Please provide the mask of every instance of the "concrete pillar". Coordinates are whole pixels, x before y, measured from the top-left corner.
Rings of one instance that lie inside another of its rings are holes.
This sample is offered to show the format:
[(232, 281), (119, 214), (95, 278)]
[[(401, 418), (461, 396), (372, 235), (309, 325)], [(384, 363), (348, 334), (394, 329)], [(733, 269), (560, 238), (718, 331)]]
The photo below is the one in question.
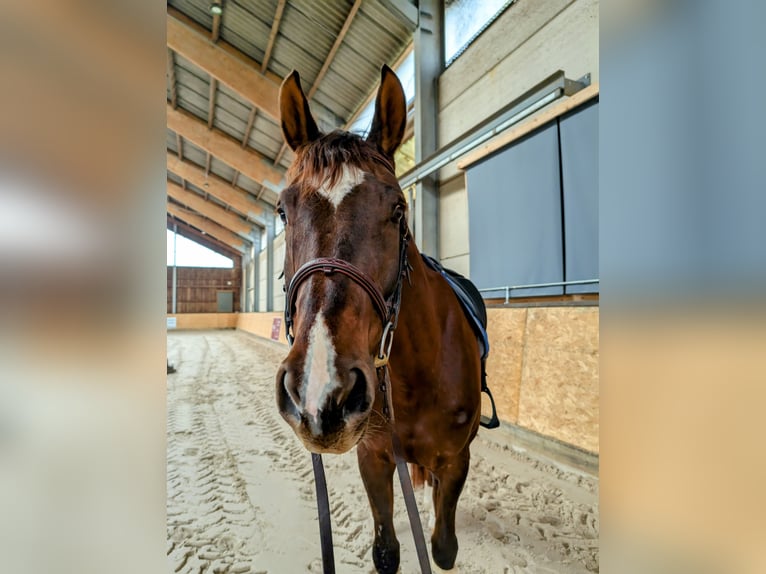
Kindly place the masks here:
[(172, 314), (176, 314), (177, 310), (177, 224), (174, 223), (173, 228), (173, 256), (172, 279), (172, 304), (171, 306)]
[(251, 287), (253, 294), (253, 302), (250, 311), (255, 312), (259, 311), (260, 275), (259, 255), (261, 248), (261, 232), (259, 228), (252, 234), (253, 252), (252, 262), (253, 266), (252, 277), (252, 283)]
[(267, 260), (266, 303), (267, 306), (266, 311), (274, 311), (274, 294), (273, 290), (274, 278), (274, 249), (275, 227), (275, 216), (270, 211), (267, 215), (266, 228), (267, 236), (266, 240)]
[[(415, 139), (415, 159), (417, 165), (438, 149), (438, 79), (444, 68), (444, 4), (443, 0), (420, 0), (419, 23), (414, 35), (415, 83), (414, 129)], [(439, 258), (438, 215), (438, 186), (435, 174), (424, 179), (416, 185), (413, 214), (414, 225), (413, 233), (421, 251), (436, 258)]]

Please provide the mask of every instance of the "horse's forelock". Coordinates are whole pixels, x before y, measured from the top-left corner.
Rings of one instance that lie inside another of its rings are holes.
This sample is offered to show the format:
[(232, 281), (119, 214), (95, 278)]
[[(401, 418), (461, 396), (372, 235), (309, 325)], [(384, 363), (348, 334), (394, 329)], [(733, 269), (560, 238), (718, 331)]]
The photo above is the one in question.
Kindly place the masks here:
[(287, 180), (300, 186), (302, 195), (311, 194), (324, 185), (335, 186), (343, 175), (344, 166), (355, 167), (367, 172), (372, 172), (375, 166), (381, 166), (393, 172), (393, 166), (390, 160), (373, 145), (356, 134), (340, 131), (333, 131), (296, 150), (296, 157), (287, 174)]

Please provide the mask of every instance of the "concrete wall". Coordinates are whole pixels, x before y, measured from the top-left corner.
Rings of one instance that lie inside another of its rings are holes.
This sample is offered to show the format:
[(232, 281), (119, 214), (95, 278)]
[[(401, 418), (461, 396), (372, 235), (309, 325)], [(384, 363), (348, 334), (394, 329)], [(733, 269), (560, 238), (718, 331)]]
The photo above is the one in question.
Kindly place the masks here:
[[(557, 70), (562, 69), (571, 80), (590, 72), (592, 82), (598, 82), (599, 75), (598, 32), (598, 0), (517, 0), (439, 78), (439, 145), (444, 145), (467, 131)], [(470, 249), (468, 235), (466, 186), (464, 176), (452, 163), (440, 171), (439, 225), (440, 233), (440, 258), (447, 266), (467, 275), (470, 271), (468, 262)]]

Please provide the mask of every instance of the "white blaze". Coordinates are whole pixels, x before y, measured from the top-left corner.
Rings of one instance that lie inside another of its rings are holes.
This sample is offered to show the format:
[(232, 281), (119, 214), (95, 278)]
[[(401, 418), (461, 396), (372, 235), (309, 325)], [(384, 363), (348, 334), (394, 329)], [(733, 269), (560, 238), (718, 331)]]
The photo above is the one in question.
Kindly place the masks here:
[(344, 165), (342, 176), (336, 184), (331, 187), (324, 185), (318, 189), (318, 193), (328, 199), (336, 209), (350, 191), (364, 180), (364, 172), (357, 168)]
[(306, 366), (304, 370), (304, 376), (308, 376), (305, 397), (305, 407), (308, 414), (316, 418), (319, 405), (323, 402), (332, 382), (337, 381), (337, 372), (335, 366), (336, 355), (331, 336), (322, 312), (318, 312), (309, 335), (309, 343), (306, 355)]

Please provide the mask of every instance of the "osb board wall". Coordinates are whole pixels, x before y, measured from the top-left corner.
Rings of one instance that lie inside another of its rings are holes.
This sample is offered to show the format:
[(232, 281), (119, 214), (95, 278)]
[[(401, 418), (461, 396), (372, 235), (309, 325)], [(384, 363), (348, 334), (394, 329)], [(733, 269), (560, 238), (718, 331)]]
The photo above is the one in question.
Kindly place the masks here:
[(598, 452), (599, 410), (598, 349), (598, 329), (599, 311), (597, 307), (543, 307), (537, 308), (488, 309), (488, 331), (491, 349), (487, 367), (488, 379), (501, 419), (593, 452)]
[(239, 329), (266, 338), (270, 339), (271, 337), (274, 319), (280, 319), (280, 325), (279, 338), (278, 342), (282, 343), (286, 343), (284, 327), (283, 313), (279, 312), (264, 312), (260, 313), (243, 313), (239, 314), (236, 326)]
[(238, 313), (196, 313), (182, 314), (168, 314), (167, 317), (176, 317), (176, 329), (234, 329), (237, 325)]

